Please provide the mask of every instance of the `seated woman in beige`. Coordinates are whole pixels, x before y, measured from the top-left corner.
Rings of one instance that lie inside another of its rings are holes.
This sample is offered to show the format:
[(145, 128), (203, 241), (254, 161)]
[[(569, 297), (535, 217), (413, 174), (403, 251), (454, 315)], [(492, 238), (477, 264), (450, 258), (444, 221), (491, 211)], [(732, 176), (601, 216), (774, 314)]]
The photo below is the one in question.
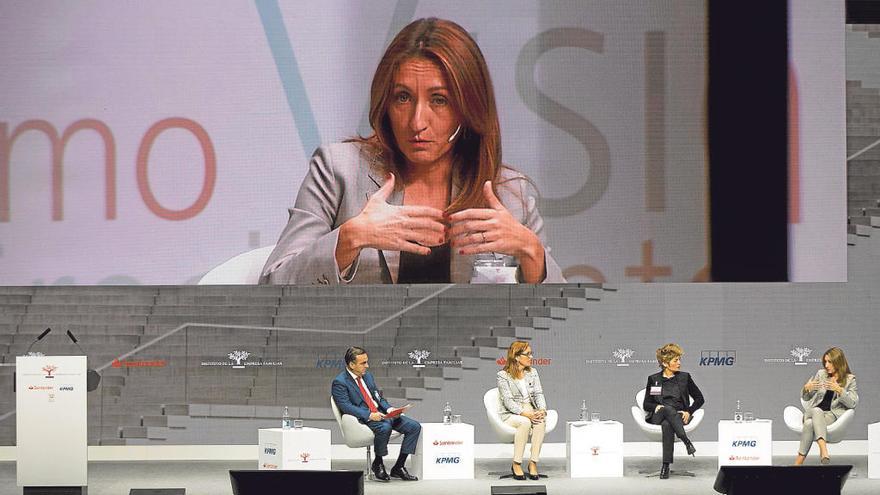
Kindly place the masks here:
[[(503, 369), (497, 372), (497, 384), (502, 403), (501, 420), (517, 429), (514, 439), (514, 455), (511, 469), (515, 479), (524, 480), (526, 476), (533, 480), (537, 480), (539, 476), (537, 467), (545, 433), (546, 404), (537, 370), (531, 367), (532, 350), (528, 342), (516, 341), (510, 345), (507, 354), (507, 360)], [(526, 443), (531, 434), (531, 450), (528, 471), (524, 472), (521, 466)]]
[(827, 436), (827, 426), (833, 423), (848, 409), (855, 409), (859, 400), (855, 375), (853, 375), (843, 352), (840, 348), (832, 347), (823, 354), (823, 367), (803, 386), (801, 399), (805, 406), (800, 444), (795, 464), (800, 466), (804, 461), (814, 440), (819, 446), (822, 465), (830, 463), (826, 440)]

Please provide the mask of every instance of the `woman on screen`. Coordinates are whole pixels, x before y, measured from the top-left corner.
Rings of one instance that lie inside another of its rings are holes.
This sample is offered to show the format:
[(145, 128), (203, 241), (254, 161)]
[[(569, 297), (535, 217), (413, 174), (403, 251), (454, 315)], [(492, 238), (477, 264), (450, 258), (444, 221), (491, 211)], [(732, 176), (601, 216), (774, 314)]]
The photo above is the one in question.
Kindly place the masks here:
[(693, 415), (704, 403), (703, 395), (689, 373), (680, 371), (683, 349), (675, 343), (670, 343), (656, 350), (656, 358), (662, 371), (648, 377), (643, 404), (647, 422), (662, 426), (663, 457), (659, 479), (668, 479), (670, 465), (673, 461), (674, 436), (678, 436), (684, 445), (689, 455), (694, 455), (696, 450), (685, 431), (684, 426), (689, 423)]
[(795, 461), (796, 465), (802, 465), (814, 440), (819, 445), (821, 464), (831, 463), (826, 441), (827, 433), (827, 426), (833, 423), (848, 409), (855, 409), (859, 400), (855, 375), (853, 375), (843, 352), (840, 348), (831, 347), (822, 356), (823, 368), (817, 371), (815, 375), (806, 382), (801, 392), (801, 399), (804, 406), (803, 426), (798, 453)]
[[(529, 344), (523, 341), (514, 341), (507, 350), (507, 359), (503, 369), (497, 372), (497, 384), (502, 407), (501, 420), (517, 429), (514, 438), (514, 453), (511, 469), (514, 479), (523, 480), (527, 477), (533, 480), (539, 479), (538, 464), (545, 433), (547, 408), (537, 370), (531, 367), (532, 350)], [(522, 464), (525, 446), (531, 435), (531, 451), (527, 470), (523, 471)]]
[(373, 134), (316, 149), (285, 228), (261, 275), (261, 283), (289, 284), (470, 282), (475, 255), (504, 257), (518, 265), (517, 280), (525, 283), (565, 282), (560, 269), (544, 244), (543, 221), (536, 207), (536, 194), (529, 179), (502, 163), (500, 127), (488, 67), (477, 44), (461, 26), (449, 21), (431, 18), (414, 21), (396, 35), (380, 61), (372, 81), (369, 119)]

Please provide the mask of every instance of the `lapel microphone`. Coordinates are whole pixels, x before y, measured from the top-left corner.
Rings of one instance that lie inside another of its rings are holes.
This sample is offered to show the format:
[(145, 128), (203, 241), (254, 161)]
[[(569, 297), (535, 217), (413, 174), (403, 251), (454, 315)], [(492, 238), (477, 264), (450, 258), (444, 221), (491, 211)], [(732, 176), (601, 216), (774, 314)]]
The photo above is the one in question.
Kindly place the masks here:
[(454, 132), (448, 139), (447, 141), (450, 143), (454, 140), (459, 133), (461, 129), (462, 125), (461, 127), (460, 123)]

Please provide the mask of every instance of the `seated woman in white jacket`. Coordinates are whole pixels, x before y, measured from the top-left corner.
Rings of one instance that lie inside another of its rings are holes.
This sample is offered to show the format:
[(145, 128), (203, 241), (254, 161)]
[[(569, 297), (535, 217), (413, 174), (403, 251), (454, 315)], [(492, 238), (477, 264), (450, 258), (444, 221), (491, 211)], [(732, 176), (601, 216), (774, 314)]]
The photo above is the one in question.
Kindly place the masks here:
[(828, 426), (838, 419), (848, 409), (855, 409), (859, 400), (855, 375), (853, 375), (843, 352), (840, 348), (832, 347), (823, 354), (823, 367), (802, 388), (802, 400), (805, 406), (804, 420), (799, 449), (795, 464), (799, 465), (803, 463), (815, 438), (819, 447), (822, 465), (830, 463), (826, 440)]
[[(533, 480), (539, 479), (537, 467), (545, 433), (547, 408), (537, 370), (531, 367), (532, 350), (529, 344), (523, 341), (516, 341), (509, 346), (505, 367), (497, 373), (497, 384), (502, 403), (501, 420), (517, 429), (514, 438), (514, 455), (511, 469), (514, 479), (524, 480), (526, 476)], [(527, 471), (525, 473), (521, 465), (526, 444), (531, 434), (531, 453)]]

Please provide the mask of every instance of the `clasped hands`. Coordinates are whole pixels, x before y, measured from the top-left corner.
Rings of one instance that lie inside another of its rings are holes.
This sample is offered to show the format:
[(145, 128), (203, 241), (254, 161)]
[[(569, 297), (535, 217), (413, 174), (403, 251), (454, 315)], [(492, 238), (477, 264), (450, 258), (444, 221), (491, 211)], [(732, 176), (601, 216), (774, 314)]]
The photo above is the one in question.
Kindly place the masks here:
[(530, 229), (516, 220), (495, 195), (490, 180), (483, 184), (483, 192), (488, 208), (472, 208), (449, 214), (433, 207), (406, 205), (391, 205), (387, 201), (395, 187), (395, 175), (389, 174), (384, 185), (370, 197), (362, 212), (352, 220), (355, 232), (360, 241), (355, 245), (359, 249), (367, 247), (383, 250), (401, 251), (424, 255), (430, 254), (430, 247), (448, 242), (463, 255), (483, 253), (499, 253), (517, 257), (534, 256), (537, 249), (544, 251), (539, 239)]
[(532, 411), (524, 411), (519, 415), (521, 415), (529, 419), (533, 424), (537, 424), (543, 422), (546, 417), (546, 410), (534, 410)]

